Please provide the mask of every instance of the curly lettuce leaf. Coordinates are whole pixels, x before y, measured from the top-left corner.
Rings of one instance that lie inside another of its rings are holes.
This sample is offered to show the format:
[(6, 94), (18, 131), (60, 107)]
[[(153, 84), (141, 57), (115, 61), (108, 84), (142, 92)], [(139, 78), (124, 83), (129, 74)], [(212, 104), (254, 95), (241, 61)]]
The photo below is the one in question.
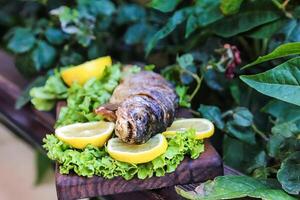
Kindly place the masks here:
[(95, 79), (95, 78), (88, 81), (82, 86), (75, 83), (69, 88), (66, 87), (58, 72), (48, 78), (44, 86), (38, 87), (33, 87), (30, 91), (31, 102), (35, 107), (37, 109), (43, 111), (48, 111), (52, 109), (55, 105), (56, 101), (63, 99), (67, 99), (67, 108), (63, 110), (58, 119), (57, 125), (63, 125), (72, 123), (77, 122), (94, 121), (100, 119), (91, 111), (96, 107), (107, 102), (109, 99), (114, 89), (118, 84), (121, 77), (121, 64), (115, 64), (110, 67), (106, 68), (105, 75), (101, 80)]
[(106, 68), (105, 76), (100, 80), (94, 78), (89, 80), (82, 86), (78, 84), (74, 83), (68, 90), (67, 102), (67, 106), (61, 109), (56, 123), (56, 127), (74, 123), (77, 122), (81, 122), (96, 121), (101, 119), (101, 117), (93, 112), (94, 109), (107, 102), (108, 102), (114, 89), (118, 84), (121, 77), (121, 64), (115, 64), (110, 67)]
[(48, 135), (43, 139), (44, 144), (43, 147), (47, 150), (47, 154), (50, 159), (57, 161), (60, 165), (60, 173), (67, 174), (72, 171), (81, 176), (91, 177), (95, 175), (109, 179), (120, 176), (127, 180), (129, 180), (136, 176), (140, 179), (148, 178), (154, 176), (163, 176), (167, 173), (175, 171), (178, 166), (187, 154), (193, 159), (197, 159), (204, 150), (204, 145), (202, 140), (195, 139), (195, 130), (189, 130), (182, 132), (177, 132), (176, 136), (168, 139), (168, 147), (165, 153), (150, 162), (141, 164), (131, 164), (115, 160), (111, 158), (104, 147), (100, 148), (94, 147), (90, 145), (82, 150), (74, 149), (60, 140), (54, 135)]
[(56, 101), (60, 99), (64, 99), (67, 98), (67, 88), (60, 77), (59, 73), (55, 73), (54, 75), (49, 77), (45, 83), (45, 85), (40, 87), (33, 87), (30, 91), (29, 93), (31, 98), (31, 102), (35, 107), (38, 110), (44, 111), (48, 111), (52, 109), (54, 106)]

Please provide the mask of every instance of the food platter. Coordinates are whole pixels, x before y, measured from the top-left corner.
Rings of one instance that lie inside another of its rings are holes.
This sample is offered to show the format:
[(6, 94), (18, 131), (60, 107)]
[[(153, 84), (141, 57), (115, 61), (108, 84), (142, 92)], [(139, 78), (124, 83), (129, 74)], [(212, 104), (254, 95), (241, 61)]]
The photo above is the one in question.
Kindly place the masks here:
[[(179, 185), (202, 182), (214, 178), (223, 174), (223, 165), (221, 157), (207, 139), (205, 142), (205, 150), (200, 157), (194, 160), (187, 157), (181, 163), (173, 173), (168, 173), (164, 176), (160, 177), (153, 177), (143, 180), (136, 178), (130, 180), (126, 180), (120, 177), (118, 177), (111, 179), (105, 179), (99, 176), (95, 176), (90, 178), (79, 176), (74, 173), (71, 173), (67, 175), (60, 174), (58, 164), (56, 164), (55, 177), (58, 200), (67, 200), (108, 195), (112, 195), (130, 192), (150, 190), (172, 186)], [(187, 118), (192, 116), (190, 112), (186, 109), (179, 109), (177, 112), (177, 117), (185, 117)], [(59, 102), (57, 106), (57, 113), (59, 113), (60, 108), (65, 105), (65, 102)]]

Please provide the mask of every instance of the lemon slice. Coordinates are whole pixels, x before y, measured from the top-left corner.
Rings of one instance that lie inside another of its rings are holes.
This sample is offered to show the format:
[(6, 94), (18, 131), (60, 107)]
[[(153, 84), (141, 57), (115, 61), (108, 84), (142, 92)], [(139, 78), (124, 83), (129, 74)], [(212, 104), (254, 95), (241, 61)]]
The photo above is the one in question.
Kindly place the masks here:
[(175, 135), (177, 131), (184, 131), (190, 129), (195, 129), (196, 131), (196, 137), (197, 139), (201, 139), (208, 138), (212, 136), (214, 132), (214, 126), (212, 122), (206, 119), (202, 118), (191, 118), (189, 119), (182, 119), (174, 121), (170, 127), (165, 131), (166, 132), (161, 133), (167, 137), (171, 137)]
[(161, 155), (166, 152), (168, 145), (166, 138), (161, 134), (157, 134), (148, 140), (146, 143), (137, 145), (133, 144), (129, 144), (125, 143), (118, 138), (111, 138), (108, 142), (107, 146), (107, 150), (110, 156), (116, 160), (129, 163), (137, 164), (141, 163), (145, 163), (153, 160), (157, 157)]
[(110, 56), (105, 56), (107, 57), (102, 57), (89, 61), (77, 66), (66, 69), (61, 72), (61, 76), (65, 83), (69, 86), (71, 86), (73, 82), (76, 82), (82, 85), (87, 81), (92, 78), (101, 78), (103, 75), (106, 67), (112, 65), (112, 61)]
[(75, 148), (82, 149), (88, 145), (89, 144), (90, 144), (97, 147), (102, 147), (109, 138), (111, 135), (114, 129), (114, 123), (110, 122), (101, 121), (99, 122), (77, 123), (61, 127), (56, 129), (55, 132), (56, 136), (62, 141), (66, 143)]

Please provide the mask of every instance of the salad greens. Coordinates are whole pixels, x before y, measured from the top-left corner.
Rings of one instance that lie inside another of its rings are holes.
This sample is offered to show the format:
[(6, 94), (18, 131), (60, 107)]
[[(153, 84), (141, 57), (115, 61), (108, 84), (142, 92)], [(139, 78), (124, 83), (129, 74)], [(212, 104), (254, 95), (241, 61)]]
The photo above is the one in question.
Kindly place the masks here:
[(120, 176), (127, 180), (132, 179), (136, 174), (139, 179), (143, 179), (154, 176), (163, 176), (167, 173), (173, 172), (181, 162), (187, 153), (193, 160), (199, 157), (200, 153), (204, 151), (204, 147), (203, 140), (195, 140), (195, 130), (187, 130), (189, 131), (179, 132), (173, 137), (168, 140), (168, 147), (165, 153), (150, 162), (141, 164), (131, 164), (115, 160), (108, 155), (105, 147), (101, 148), (97, 148), (90, 145), (82, 150), (74, 149), (60, 140), (54, 135), (47, 135), (43, 142), (45, 143), (43, 147), (48, 151), (48, 157), (53, 160), (56, 160), (60, 165), (60, 173), (67, 174), (72, 170), (77, 174), (82, 176), (91, 177), (95, 175), (110, 179), (114, 177)]
[(68, 91), (67, 102), (67, 107), (63, 107), (60, 112), (55, 127), (70, 124), (77, 122), (81, 122), (96, 121), (102, 118), (93, 112), (94, 109), (105, 103), (109, 100), (114, 89), (117, 86), (122, 74), (121, 71), (121, 64), (116, 64), (106, 68), (105, 76), (100, 80), (95, 79), (91, 79), (82, 86), (76, 83), (71, 86)]
[(101, 118), (92, 112), (94, 109), (102, 104), (106, 103), (109, 99), (114, 89), (118, 84), (121, 77), (121, 64), (116, 64), (106, 68), (105, 75), (101, 80), (93, 79), (89, 80), (82, 86), (75, 83), (69, 88), (65, 86), (58, 72), (57, 72), (52, 76), (49, 77), (44, 86), (39, 87), (35, 87), (30, 90), (31, 101), (35, 108), (39, 110), (47, 111), (52, 109), (55, 105), (56, 101), (63, 99), (67, 99), (67, 107), (63, 107), (60, 112), (58, 119), (56, 123), (56, 127), (73, 123), (78, 122), (83, 122), (99, 120)]
[(30, 90), (31, 102), (35, 107), (35, 108), (39, 110), (46, 111), (51, 110), (54, 106), (56, 101), (60, 99), (65, 99), (67, 96), (67, 88), (62, 81), (58, 72), (57, 71), (54, 75), (49, 77), (46, 82), (44, 86), (36, 87), (34, 87)]

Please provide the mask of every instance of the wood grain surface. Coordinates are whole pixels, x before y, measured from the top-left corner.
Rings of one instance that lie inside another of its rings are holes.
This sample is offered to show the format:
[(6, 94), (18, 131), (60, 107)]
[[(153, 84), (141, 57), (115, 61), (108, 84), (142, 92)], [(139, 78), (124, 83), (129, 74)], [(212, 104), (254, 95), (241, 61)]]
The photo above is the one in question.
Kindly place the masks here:
[(63, 175), (58, 172), (58, 167), (56, 170), (56, 186), (59, 199), (74, 199), (88, 197), (100, 196), (134, 191), (154, 189), (177, 185), (201, 182), (211, 179), (217, 176), (222, 175), (223, 171), (221, 159), (215, 150), (207, 140), (205, 143), (205, 151), (198, 159), (194, 160), (187, 158), (179, 165), (175, 172), (167, 174), (162, 177), (154, 177), (143, 180), (136, 178), (128, 181), (120, 177), (114, 178), (109, 180), (97, 176), (90, 178), (82, 177), (75, 174)]

